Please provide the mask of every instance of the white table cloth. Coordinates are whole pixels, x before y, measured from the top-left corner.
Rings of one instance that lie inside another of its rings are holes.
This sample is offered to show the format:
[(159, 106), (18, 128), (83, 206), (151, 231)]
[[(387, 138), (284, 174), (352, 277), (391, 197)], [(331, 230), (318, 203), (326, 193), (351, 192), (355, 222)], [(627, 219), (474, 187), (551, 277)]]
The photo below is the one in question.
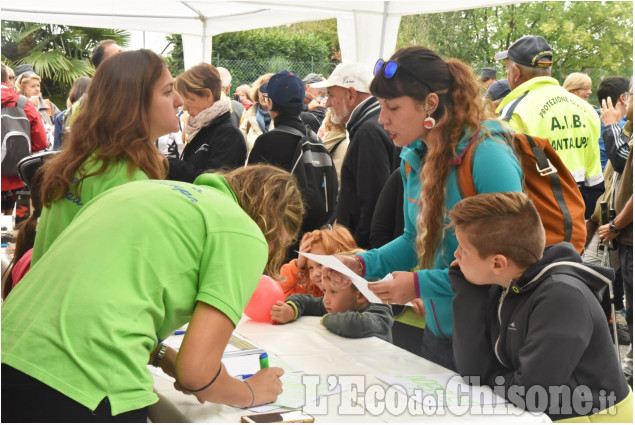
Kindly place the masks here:
[[(551, 422), (546, 415), (525, 412), (510, 404), (485, 407), (457, 415), (452, 413), (452, 407), (440, 408), (435, 412), (412, 414), (407, 407), (407, 397), (402, 393), (391, 391), (391, 401), (382, 400), (382, 392), (389, 387), (377, 379), (376, 375), (426, 375), (450, 372), (444, 368), (377, 338), (350, 339), (335, 335), (320, 325), (318, 317), (303, 317), (296, 321), (282, 326), (256, 322), (243, 317), (236, 331), (263, 348), (270, 354), (275, 354), (293, 365), (303, 369), (305, 374), (320, 375), (322, 382), (334, 375), (339, 379), (364, 380), (362, 388), (349, 390), (305, 405), (304, 410), (313, 415), (316, 422), (328, 423), (339, 422), (454, 422), (476, 421), (490, 423)], [(254, 414), (250, 411), (212, 403), (199, 404), (195, 398), (174, 390), (172, 383), (155, 375), (155, 390), (161, 401), (150, 407), (149, 416), (153, 422), (214, 422), (237, 423), (243, 415)]]

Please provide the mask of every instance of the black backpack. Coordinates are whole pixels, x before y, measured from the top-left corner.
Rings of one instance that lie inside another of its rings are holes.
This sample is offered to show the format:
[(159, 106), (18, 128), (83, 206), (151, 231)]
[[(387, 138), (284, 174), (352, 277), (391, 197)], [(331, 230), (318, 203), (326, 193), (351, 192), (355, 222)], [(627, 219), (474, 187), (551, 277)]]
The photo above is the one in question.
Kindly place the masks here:
[(31, 155), (30, 122), (26, 114), (25, 109), (28, 100), (24, 95), (20, 95), (14, 107), (2, 106), (1, 111), (1, 176), (15, 176), (18, 174), (17, 167), (19, 161), (27, 156)]
[(307, 211), (303, 223), (303, 228), (313, 230), (318, 229), (325, 225), (334, 214), (337, 199), (338, 185), (337, 172), (331, 156), (329, 152), (317, 135), (313, 132), (309, 126), (305, 126), (305, 133), (287, 125), (281, 125), (274, 129), (287, 133), (295, 135), (301, 138), (294, 153), (291, 173), (297, 178)]

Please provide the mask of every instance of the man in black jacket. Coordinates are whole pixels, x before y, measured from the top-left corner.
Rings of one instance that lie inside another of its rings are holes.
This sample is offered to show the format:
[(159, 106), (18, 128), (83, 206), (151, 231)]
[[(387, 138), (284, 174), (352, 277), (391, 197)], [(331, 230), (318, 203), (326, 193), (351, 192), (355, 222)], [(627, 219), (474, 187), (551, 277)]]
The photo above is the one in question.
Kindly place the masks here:
[[(263, 163), (268, 163), (292, 172), (298, 159), (296, 155), (299, 145), (306, 131), (306, 126), (300, 118), (305, 94), (305, 89), (302, 80), (294, 73), (284, 70), (272, 76), (270, 80), (261, 87), (260, 91), (267, 100), (270, 114), (276, 128), (259, 136), (256, 140), (247, 161), (248, 164)], [(303, 187), (303, 182), (299, 181), (307, 209), (307, 213), (303, 220), (301, 232), (311, 231), (319, 228), (326, 224), (331, 215), (327, 211), (316, 208), (320, 204), (311, 187)], [(314, 132), (310, 131), (310, 135), (313, 142), (320, 144), (322, 143)], [(329, 156), (330, 163), (332, 167), (332, 161)], [(335, 182), (337, 177), (333, 176)]]
[(300, 137), (277, 129), (280, 126), (287, 126), (304, 133), (305, 125), (299, 117), (302, 110), (305, 93), (304, 86), (301, 79), (295, 74), (285, 70), (276, 74), (260, 88), (260, 92), (264, 95), (269, 105), (269, 110), (275, 129), (259, 136), (256, 140), (248, 158), (247, 164), (268, 163), (290, 171), (293, 167), (293, 157)]
[(376, 98), (370, 94), (368, 87), (371, 76), (371, 71), (360, 63), (338, 64), (327, 81), (311, 84), (312, 88), (326, 88), (328, 95), (326, 106), (332, 109), (331, 120), (335, 123), (345, 123), (349, 134), (350, 142), (341, 170), (341, 183), (336, 214), (338, 223), (349, 228), (353, 234), (358, 245), (365, 249), (370, 248), (369, 236), (373, 213), (377, 199), (385, 183), (392, 172), (399, 165), (399, 150), (392, 142), (387, 133), (378, 122), (381, 108)]

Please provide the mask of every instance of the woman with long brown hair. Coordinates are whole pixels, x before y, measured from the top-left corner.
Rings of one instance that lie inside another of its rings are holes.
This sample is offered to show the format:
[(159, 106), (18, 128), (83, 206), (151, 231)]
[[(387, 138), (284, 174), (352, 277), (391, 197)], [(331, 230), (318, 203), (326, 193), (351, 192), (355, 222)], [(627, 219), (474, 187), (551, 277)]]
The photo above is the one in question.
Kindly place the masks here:
[[(462, 198), (456, 174), (457, 165), (464, 160), (472, 160), (474, 182), (478, 193), (521, 190), (521, 171), (517, 159), (508, 144), (510, 133), (499, 121), (492, 120), (483, 106), (473, 70), (460, 61), (452, 59), (446, 61), (430, 49), (415, 46), (396, 51), (389, 61), (379, 60), (374, 69), (375, 76), (370, 87), (372, 94), (377, 97), (382, 108), (379, 120), (389, 134), (395, 145), (403, 147), (401, 155), (401, 171), (404, 189), (405, 230), (403, 235), (382, 247), (343, 260), (350, 268), (366, 278), (380, 278), (393, 271), (394, 281), (369, 286), (386, 303), (403, 304), (421, 297), (426, 322), (420, 356), (454, 370), (452, 351), (452, 292), (449, 281), (448, 270), (457, 246), (456, 238), (447, 227), (448, 221), (447, 212)], [(478, 143), (473, 158), (463, 158), (463, 152), (470, 143)], [(335, 279), (343, 281), (343, 276), (333, 271), (327, 271)], [(416, 267), (420, 269), (416, 272), (409, 272)]]
[(166, 177), (167, 164), (165, 158), (159, 153), (154, 144), (155, 140), (167, 133), (178, 131), (179, 127), (177, 112), (183, 101), (173, 88), (173, 79), (163, 60), (151, 50), (141, 50), (118, 53), (104, 61), (95, 74), (63, 151), (44, 166), (43, 184), (41, 189), (43, 208), (34, 247), (32, 263), (34, 265), (87, 202), (109, 189), (131, 181), (147, 179), (162, 179)]

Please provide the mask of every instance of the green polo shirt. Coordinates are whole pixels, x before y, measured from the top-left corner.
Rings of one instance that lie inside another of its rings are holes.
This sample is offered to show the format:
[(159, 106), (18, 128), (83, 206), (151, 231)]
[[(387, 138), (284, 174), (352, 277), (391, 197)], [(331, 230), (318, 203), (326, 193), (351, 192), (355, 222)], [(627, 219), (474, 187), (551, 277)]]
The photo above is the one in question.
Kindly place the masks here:
[(192, 184), (178, 182), (149, 180), (129, 183), (110, 190), (88, 203), (13, 291), (2, 306), (2, 362), (35, 378), (91, 409), (95, 408), (105, 396), (109, 398), (113, 415), (147, 406), (159, 400), (153, 392), (153, 379), (146, 365), (158, 338), (164, 339), (173, 331), (190, 320), (197, 302), (201, 301), (218, 309), (236, 324), (257, 285), (268, 258), (268, 245), (258, 226), (241, 208), (224, 178), (205, 173)]

